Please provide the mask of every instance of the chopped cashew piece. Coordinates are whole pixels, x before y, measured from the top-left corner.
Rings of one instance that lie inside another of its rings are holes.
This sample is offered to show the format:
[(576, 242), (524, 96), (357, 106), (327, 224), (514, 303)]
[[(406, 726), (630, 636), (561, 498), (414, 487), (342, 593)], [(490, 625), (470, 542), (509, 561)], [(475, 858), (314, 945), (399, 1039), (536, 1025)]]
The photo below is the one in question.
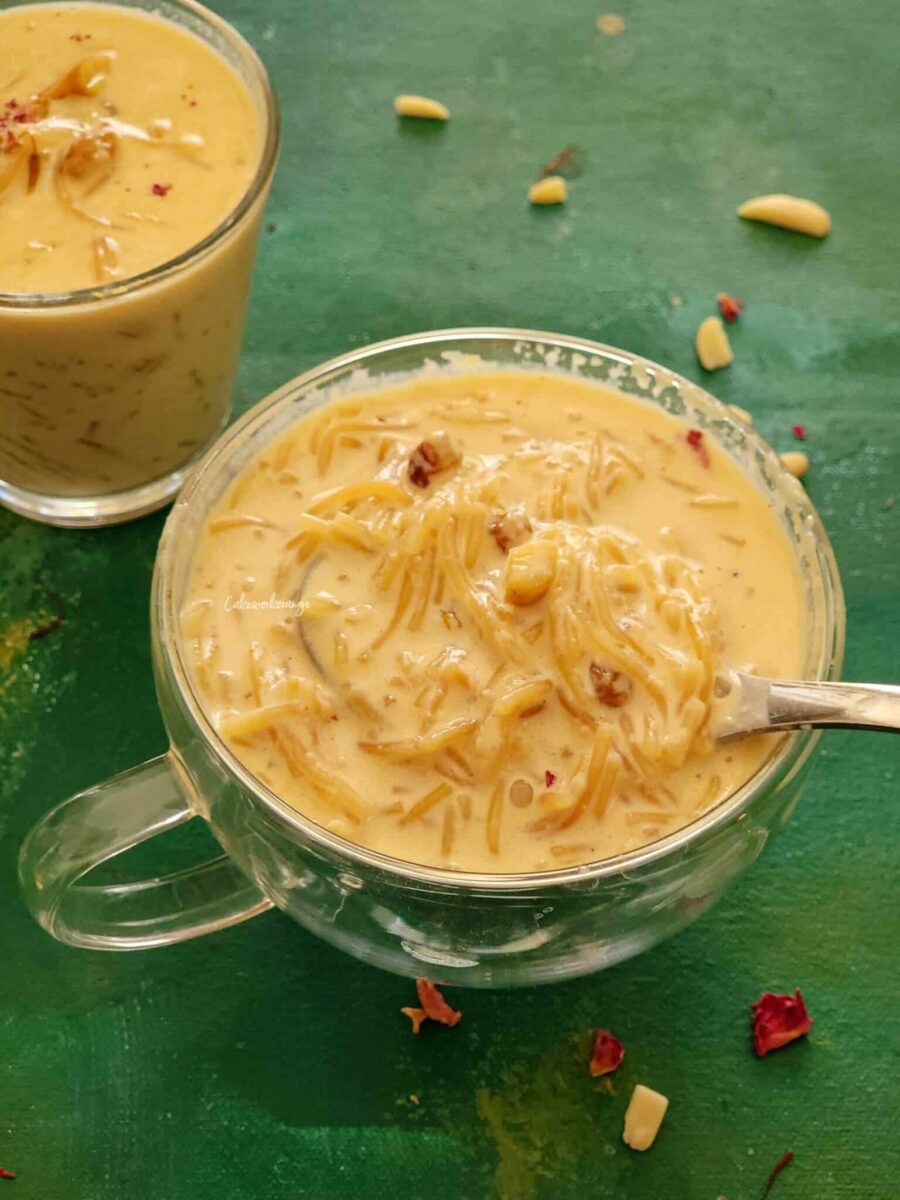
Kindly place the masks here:
[(505, 586), (504, 591), (505, 599), (512, 604), (523, 607), (535, 603), (545, 595), (554, 579), (556, 569), (557, 547), (553, 542), (531, 540), (510, 550), (506, 562)]
[(697, 355), (702, 366), (710, 371), (728, 366), (733, 360), (733, 354), (728, 337), (721, 319), (715, 316), (710, 316), (705, 319), (698, 328), (695, 341)]
[(831, 219), (828, 211), (815, 202), (785, 194), (770, 194), (753, 198), (742, 204), (736, 211), (741, 218), (770, 224), (819, 238), (825, 237), (831, 230)]
[(394, 100), (395, 111), (399, 116), (444, 121), (448, 120), (450, 116), (449, 109), (443, 104), (433, 99), (422, 96), (409, 94), (400, 94)]
[(513, 546), (521, 544), (529, 538), (532, 532), (531, 522), (523, 511), (514, 511), (501, 513), (490, 522), (488, 529), (498, 548), (505, 555)]
[(411, 453), (409, 459), (409, 478), (414, 485), (423, 488), (428, 486), (433, 476), (458, 464), (461, 460), (461, 456), (445, 432), (436, 432), (430, 439), (422, 441)]
[(789, 472), (797, 478), (801, 478), (807, 473), (809, 466), (809, 459), (806, 453), (799, 451), (792, 451), (784, 453), (780, 456), (785, 466)]
[(623, 1137), (624, 1142), (632, 1149), (642, 1151), (649, 1149), (656, 1137), (669, 1104), (667, 1097), (639, 1083), (635, 1087), (625, 1115)]
[(567, 199), (568, 187), (565, 179), (558, 175), (550, 175), (531, 185), (528, 195), (530, 202), (536, 205), (551, 205), (563, 203)]

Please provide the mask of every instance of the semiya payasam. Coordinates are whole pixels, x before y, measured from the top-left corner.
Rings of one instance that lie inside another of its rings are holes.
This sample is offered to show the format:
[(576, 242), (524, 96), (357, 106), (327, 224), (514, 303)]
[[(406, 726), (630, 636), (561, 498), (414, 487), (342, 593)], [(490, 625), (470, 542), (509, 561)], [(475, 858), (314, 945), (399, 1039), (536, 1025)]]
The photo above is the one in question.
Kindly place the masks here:
[[(111, 4), (29, 4), (0, 11), (0, 291), (15, 298), (0, 302), (0, 479), (39, 496), (83, 498), (112, 495), (163, 479), (196, 455), (221, 427), (229, 409), (262, 203), (209, 246), (157, 281), (138, 286), (133, 279), (191, 252), (225, 223), (253, 189), (266, 141), (267, 117), (259, 98), (232, 63), (200, 35), (161, 15)], [(79, 291), (78, 304), (56, 304), (52, 296)], [(192, 27), (204, 29), (199, 12), (188, 11)], [(230, 48), (235, 59), (252, 53), (238, 44)], [(216, 44), (227, 45), (216, 17)]]
[(303, 418), (246, 467), (210, 514), (198, 544), (181, 624), (197, 688), (220, 736), (251, 772), (286, 802), (337, 834), (403, 860), (487, 872), (542, 871), (602, 859), (673, 833), (752, 776), (772, 748), (765, 738), (715, 745), (716, 676), (733, 666), (782, 677), (800, 669), (803, 623), (800, 579), (786, 538), (762, 493), (714, 441), (650, 404), (588, 382), (546, 373), (500, 372), (428, 377), (330, 403)]
[(260, 127), (248, 90), (233, 68), (204, 41), (166, 19), (115, 5), (80, 3), (24, 5), (0, 13), (0, 209), (0, 291), (18, 293), (61, 292), (126, 279), (177, 256), (211, 232), (241, 199), (253, 176), (260, 156)]

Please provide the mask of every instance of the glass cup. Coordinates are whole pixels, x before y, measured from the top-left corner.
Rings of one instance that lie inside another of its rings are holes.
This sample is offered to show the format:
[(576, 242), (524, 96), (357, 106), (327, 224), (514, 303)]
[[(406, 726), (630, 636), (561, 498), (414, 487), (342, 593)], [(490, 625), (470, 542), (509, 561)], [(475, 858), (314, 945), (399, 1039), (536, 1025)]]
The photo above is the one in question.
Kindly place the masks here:
[[(178, 24), (204, 40), (235, 69), (251, 93), (263, 134), (257, 172), (239, 203), (216, 229), (181, 255), (129, 279), (63, 293), (0, 293), (0, 503), (29, 518), (60, 526), (100, 526), (129, 520), (163, 506), (179, 489), (190, 466), (203, 454), (227, 422), (261, 220), (277, 157), (280, 115), (265, 69), (249, 44), (225, 21), (193, 0), (114, 0), (118, 6), (150, 11)], [(10, 0), (0, 0), (0, 10), (18, 6)]]
[[(168, 753), (68, 800), (33, 828), (21, 850), (20, 875), (27, 904), (45, 929), (64, 943), (103, 949), (132, 949), (167, 944), (223, 928), (276, 906), (321, 937), (368, 962), (401, 974), (485, 987), (558, 980), (594, 971), (642, 951), (694, 919), (754, 860), (796, 804), (818, 734), (808, 731), (774, 737), (768, 759), (749, 781), (690, 825), (643, 848), (593, 864), (531, 874), (474, 874), (405, 862), (345, 841), (287, 805), (245, 769), (214, 731), (190, 679), (178, 626), (195, 544), (210, 509), (245, 465), (298, 417), (327, 401), (423, 371), (470, 372), (486, 366), (563, 373), (608, 384), (659, 406), (713, 436), (765, 492), (789, 539), (805, 582), (808, 616), (805, 677), (816, 681), (838, 677), (843, 651), (844, 609), (839, 577), (826, 534), (803, 489), (759, 435), (701, 388), (644, 359), (581, 339), (520, 330), (472, 329), (417, 334), (355, 351), (302, 375), (256, 406), (222, 438), (193, 473), (167, 521), (157, 557), (152, 604), (154, 658), (159, 701), (172, 745)], [(177, 874), (107, 888), (80, 882), (95, 866), (159, 832), (198, 816), (206, 819), (226, 855)]]

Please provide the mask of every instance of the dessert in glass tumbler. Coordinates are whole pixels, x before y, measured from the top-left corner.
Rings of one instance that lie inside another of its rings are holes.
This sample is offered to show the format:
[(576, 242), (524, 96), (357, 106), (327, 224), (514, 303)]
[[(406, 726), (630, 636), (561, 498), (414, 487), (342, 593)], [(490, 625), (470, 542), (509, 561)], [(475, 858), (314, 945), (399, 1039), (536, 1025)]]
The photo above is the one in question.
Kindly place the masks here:
[[(260, 178), (273, 123), (264, 74), (250, 48), (223, 22), (192, 3), (167, 6), (165, 16), (122, 5), (46, 3), (0, 8), (0, 311), (0, 493), (10, 506), (48, 519), (78, 516), (77, 503), (68, 514), (64, 501), (109, 497), (159, 481), (184, 467), (215, 436), (227, 417), (267, 177)], [(167, 498), (177, 483), (137, 502), (142, 512)], [(120, 513), (109, 507), (112, 520), (133, 514), (125, 502)], [(84, 509), (84, 524), (99, 515)]]
[(750, 778), (772, 751), (767, 737), (716, 745), (717, 677), (734, 666), (783, 677), (801, 670), (805, 625), (801, 581), (788, 540), (765, 495), (714, 440), (653, 405), (599, 384), (547, 372), (488, 370), (472, 374), (428, 374), (327, 403), (302, 418), (255, 457), (223, 494), (196, 547), (181, 626), (198, 694), (226, 745), (271, 792), (338, 835), (405, 861), (494, 874), (543, 871), (601, 860), (664, 837), (692, 821)]

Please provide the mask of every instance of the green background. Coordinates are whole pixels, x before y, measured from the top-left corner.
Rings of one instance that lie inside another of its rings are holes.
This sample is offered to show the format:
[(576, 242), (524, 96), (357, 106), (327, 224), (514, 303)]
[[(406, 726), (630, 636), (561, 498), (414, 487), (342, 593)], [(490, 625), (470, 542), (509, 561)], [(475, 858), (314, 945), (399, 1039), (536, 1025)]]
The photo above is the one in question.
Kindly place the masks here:
[[(756, 1200), (771, 1165), (791, 1146), (797, 1158), (776, 1184), (778, 1200), (893, 1200), (900, 1192), (897, 1140), (897, 741), (877, 734), (826, 734), (811, 785), (789, 828), (715, 910), (673, 941), (603, 975), (538, 991), (450, 994), (465, 1012), (461, 1026), (412, 1034), (399, 1006), (412, 1002), (412, 984), (355, 963), (275, 913), (198, 943), (127, 956), (64, 949), (32, 925), (16, 893), (14, 855), (28, 826), (61, 798), (165, 748), (151, 680), (146, 597), (162, 516), (102, 532), (51, 531), (0, 515), (0, 901), (0, 1164), (19, 1172), (10, 1192), (21, 1200), (277, 1200), (376, 1197), (530, 1200), (601, 1197), (647, 1200)], [(256, 44), (271, 70), (284, 110), (284, 151), (264, 233), (239, 382), (239, 410), (303, 369), (354, 346), (412, 330), (479, 323), (522, 325), (584, 335), (649, 356), (699, 380), (692, 335), (722, 289), (746, 298), (746, 314), (733, 331), (735, 365), (708, 381), (720, 398), (745, 406), (778, 449), (792, 448), (791, 423), (805, 423), (812, 466), (807, 483), (834, 542), (850, 609), (846, 678), (898, 679), (897, 431), (900, 13), (894, 0), (769, 0), (724, 6), (719, 0), (622, 0), (626, 32), (610, 39), (594, 28), (600, 5), (519, 0), (323, 0), (319, 3), (230, 1), (218, 7)], [(758, 1062), (749, 1051), (747, 1005), (765, 988), (802, 988), (816, 1023), (809, 1039)], [(817, 198), (833, 212), (834, 234), (822, 243), (735, 219), (740, 200), (777, 189)], [(670, 1112), (654, 1149), (641, 1157), (619, 1141), (625, 1101), (638, 1079), (670, 1095)], [(582, 148), (585, 168), (563, 209), (531, 210), (525, 192), (543, 163), (569, 142)], [(628, 1056), (606, 1087), (586, 1075), (585, 1031), (598, 1024), (618, 1032)], [(397, 123), (390, 104), (397, 91), (432, 93), (454, 112), (447, 127)], [(144, 851), (141, 866), (170, 867), (195, 854), (209, 835), (194, 826)], [(65, 598), (65, 625), (39, 641), (27, 637), (53, 607), (47, 588)]]

